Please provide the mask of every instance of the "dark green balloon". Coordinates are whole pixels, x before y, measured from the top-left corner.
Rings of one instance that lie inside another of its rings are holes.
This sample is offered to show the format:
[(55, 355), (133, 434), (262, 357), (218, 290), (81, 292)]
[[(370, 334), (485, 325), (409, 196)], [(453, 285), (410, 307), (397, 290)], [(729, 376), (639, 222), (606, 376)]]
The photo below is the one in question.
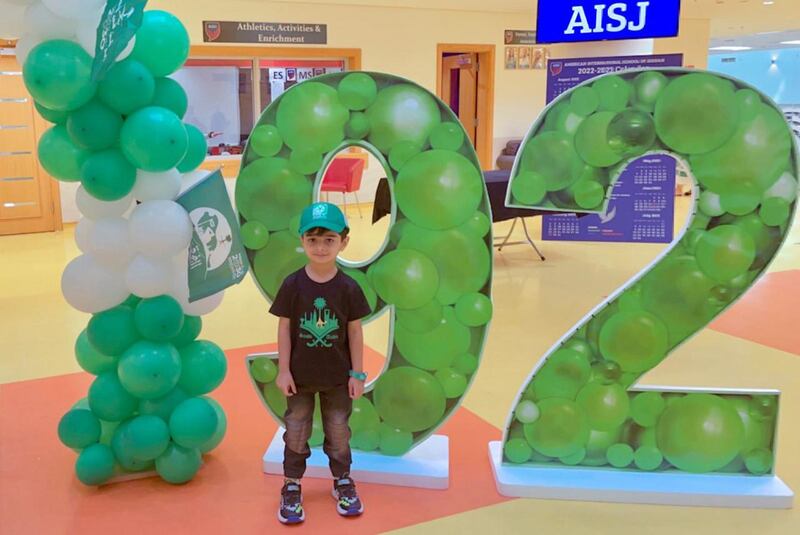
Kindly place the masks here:
[(344, 140), (344, 126), (349, 118), (349, 111), (340, 101), (336, 90), (319, 82), (307, 81), (292, 88), (283, 95), (278, 104), (276, 123), (278, 130), (286, 144), (292, 149), (304, 149), (313, 150), (321, 154), (332, 150)]
[(178, 70), (188, 58), (190, 49), (190, 39), (186, 29), (179, 19), (170, 13), (158, 10), (147, 10), (144, 14), (141, 26), (136, 33), (136, 42), (131, 57), (142, 62), (154, 76), (164, 77)]
[(99, 419), (112, 422), (125, 420), (133, 415), (138, 407), (138, 400), (123, 387), (115, 370), (98, 375), (89, 388), (88, 400), (91, 410)]
[(115, 356), (120, 355), (130, 346), (140, 338), (136, 329), (133, 310), (129, 307), (119, 306), (94, 315), (89, 321), (86, 331), (89, 342), (96, 350), (105, 355)]
[(698, 266), (711, 279), (721, 282), (726, 282), (747, 272), (755, 259), (756, 255), (755, 244), (751, 236), (746, 233), (742, 228), (734, 225), (721, 225), (707, 232), (699, 239), (696, 249), (696, 255)]
[(61, 124), (65, 125), (71, 112), (64, 110), (57, 110), (49, 109), (37, 102), (33, 102), (35, 107), (40, 116), (50, 123), (57, 124)]
[(157, 473), (166, 481), (173, 484), (183, 484), (193, 479), (200, 467), (202, 462), (200, 451), (196, 448), (184, 448), (176, 444), (171, 443), (166, 452), (156, 459), (155, 465)]
[(161, 397), (153, 399), (142, 399), (139, 403), (139, 414), (150, 414), (155, 415), (167, 422), (174, 409), (188, 397), (180, 388), (177, 387), (172, 389), (169, 393)]
[(97, 350), (89, 341), (87, 330), (85, 328), (80, 334), (76, 340), (75, 347), (75, 353), (77, 361), (81, 368), (94, 375), (98, 375), (102, 373), (116, 369), (118, 357), (105, 355)]
[(61, 125), (56, 125), (45, 132), (40, 139), (37, 151), (39, 161), (47, 173), (59, 180), (70, 182), (78, 181), (81, 177), (81, 169), (83, 164), (90, 155), (90, 151), (78, 147), (72, 140), (65, 126)]
[(646, 312), (626, 312), (622, 311), (611, 316), (602, 326), (599, 336), (599, 348), (604, 358), (617, 362), (624, 372), (637, 373), (651, 369), (663, 359), (668, 349), (668, 334), (666, 326), (658, 317)]
[(589, 436), (589, 427), (585, 415), (574, 401), (561, 398), (549, 398), (539, 402), (540, 416), (536, 421), (524, 425), (524, 433), (527, 441), (538, 453), (553, 457), (566, 457), (574, 454), (587, 444)]
[(181, 357), (181, 374), (177, 385), (190, 396), (196, 396), (209, 393), (220, 385), (224, 379), (227, 371), (227, 360), (224, 353), (220, 347), (209, 341), (195, 341), (183, 347), (179, 352)]
[(249, 139), (249, 145), (255, 151), (257, 155), (264, 157), (271, 157), (277, 155), (280, 151), (283, 145), (283, 141), (277, 128), (272, 125), (262, 125), (256, 127), (252, 132)]
[(368, 140), (384, 154), (388, 154), (393, 146), (400, 141), (410, 141), (421, 147), (425, 146), (433, 128), (441, 122), (441, 115), (438, 104), (433, 96), (425, 90), (412, 84), (399, 84), (383, 89), (379, 92), (375, 101), (366, 111), (371, 127)]
[(579, 178), (583, 163), (576, 152), (573, 138), (563, 132), (544, 132), (533, 137), (523, 148), (520, 171), (532, 171), (544, 178), (547, 191), (558, 191), (571, 185)]
[(181, 120), (172, 112), (165, 108), (155, 107), (147, 107), (137, 111), (126, 119), (122, 129), (120, 142), (123, 153), (133, 165), (140, 169), (153, 172), (165, 171), (173, 168), (182, 161), (187, 152), (188, 140), (187, 130)]
[(339, 84), (338, 91), (340, 101), (350, 110), (363, 110), (370, 106), (374, 101), (377, 95), (377, 85), (371, 76), (365, 73), (351, 73), (344, 77)]
[(136, 169), (117, 148), (113, 148), (91, 154), (85, 161), (81, 169), (81, 182), (84, 189), (92, 196), (102, 201), (113, 201), (121, 199), (129, 194), (135, 185), (136, 177)]
[(170, 442), (169, 428), (163, 419), (153, 415), (140, 415), (128, 421), (124, 431), (126, 440), (129, 444), (129, 453), (136, 461), (148, 461), (153, 460), (165, 452)]
[(617, 75), (609, 75), (600, 77), (592, 84), (592, 88), (596, 91), (599, 101), (598, 111), (604, 111), (619, 112), (627, 107), (633, 91), (631, 85), (621, 77)]
[(168, 342), (179, 334), (184, 324), (184, 317), (181, 305), (174, 298), (165, 295), (142, 300), (137, 306), (134, 313), (134, 318), (137, 329), (145, 339), (155, 342)]
[(152, 460), (140, 460), (133, 456), (133, 444), (128, 429), (130, 425), (130, 420), (119, 424), (114, 431), (110, 442), (110, 446), (120, 467), (129, 472), (142, 472), (146, 470), (152, 470), (154, 465)]
[(248, 249), (255, 250), (263, 248), (269, 242), (269, 232), (262, 222), (256, 221), (248, 221), (241, 227), (240, 231), (243, 243)]
[(575, 136), (575, 148), (579, 156), (588, 164), (597, 167), (608, 167), (621, 161), (623, 156), (614, 150), (609, 139), (609, 132), (611, 121), (618, 115), (609, 111), (595, 113), (582, 122)]
[(258, 282), (268, 295), (274, 298), (285, 277), (307, 264), (308, 260), (303, 251), (297, 252), (300, 245), (299, 238), (288, 231), (283, 231), (272, 234), (267, 245), (256, 253), (253, 263), (253, 272)]
[(23, 68), (23, 79), (26, 87), (36, 102), (50, 109), (61, 111), (75, 110), (91, 100), (97, 89), (96, 83), (91, 80), (92, 58), (75, 42), (63, 40), (46, 40), (31, 50)]
[(83, 409), (73, 409), (66, 413), (59, 422), (58, 427), (58, 435), (60, 440), (65, 446), (75, 449), (83, 449), (99, 441), (101, 432), (100, 420), (89, 410)]
[(202, 330), (202, 318), (198, 316), (190, 316), (186, 315), (184, 319), (183, 325), (176, 336), (169, 340), (170, 343), (179, 349), (195, 340)]
[(119, 380), (126, 390), (133, 395), (142, 399), (154, 399), (162, 397), (169, 393), (177, 384), (181, 374), (181, 361), (179, 353), (171, 344), (155, 343), (143, 340), (138, 342), (125, 351), (120, 360), (118, 370)]
[(608, 125), (607, 136), (609, 147), (624, 158), (629, 158), (641, 155), (653, 147), (656, 137), (655, 126), (652, 116), (648, 113), (634, 109), (626, 109), (613, 117)]
[(170, 433), (175, 443), (184, 447), (191, 448), (199, 447), (210, 439), (216, 430), (218, 421), (218, 417), (215, 409), (206, 398), (190, 397), (175, 408), (170, 417), (169, 424)]
[(445, 395), (440, 384), (430, 373), (411, 367), (397, 367), (383, 373), (377, 381), (373, 394), (376, 409), (383, 420), (392, 427), (409, 432), (423, 431), (432, 427), (440, 422), (445, 410)]
[(416, 309), (423, 306), (432, 301), (439, 288), (440, 280), (436, 266), (428, 257), (418, 251), (403, 249), (397, 249), (386, 254), (370, 267), (370, 280), (378, 295), (387, 303), (395, 305), (401, 309)]
[(155, 87), (153, 99), (149, 105), (166, 108), (175, 113), (179, 118), (183, 118), (187, 111), (188, 107), (188, 98), (186, 93), (181, 84), (171, 78), (165, 77), (155, 78)]
[(116, 144), (118, 140), (123, 121), (122, 117), (116, 112), (95, 99), (70, 114), (66, 124), (69, 133), (74, 143), (79, 147), (91, 150), (100, 150), (108, 148)]
[(108, 72), (100, 83), (98, 90), (98, 98), (112, 109), (123, 115), (129, 115), (138, 110), (148, 106), (157, 106), (153, 102), (156, 89), (156, 82), (153, 76), (141, 62), (131, 58), (128, 58), (115, 64)]
[[(265, 158), (254, 161), (242, 170), (237, 181), (235, 197), (238, 210), (248, 221), (254, 220), (259, 221), (270, 231), (287, 229), (291, 218), (298, 214), (311, 202), (312, 192), (312, 183), (304, 176), (291, 169), (288, 160), (281, 158)], [(295, 248), (299, 245), (295, 240)]]
[(81, 452), (76, 461), (75, 468), (77, 477), (83, 484), (91, 486), (101, 485), (107, 482), (114, 475), (114, 454), (108, 446), (101, 444), (94, 444)]
[(186, 153), (182, 160), (177, 166), (178, 171), (182, 173), (186, 173), (197, 168), (202, 164), (206, 157), (208, 152), (208, 145), (206, 137), (198, 128), (193, 125), (188, 124), (184, 124), (187, 133), (188, 141)]
[(395, 343), (399, 351), (408, 362), (420, 368), (428, 370), (438, 370), (450, 366), (457, 356), (468, 351), (470, 343), (470, 334), (469, 329), (457, 321), (452, 308), (446, 306), (443, 311), (443, 321), (431, 331), (419, 334), (406, 330), (400, 322), (396, 325), (395, 334)]
[(198, 447), (199, 451), (204, 454), (216, 448), (222, 442), (227, 430), (227, 417), (221, 405), (215, 400), (208, 397), (204, 397), (212, 406), (214, 408), (217, 415), (217, 426), (214, 433), (210, 439)]

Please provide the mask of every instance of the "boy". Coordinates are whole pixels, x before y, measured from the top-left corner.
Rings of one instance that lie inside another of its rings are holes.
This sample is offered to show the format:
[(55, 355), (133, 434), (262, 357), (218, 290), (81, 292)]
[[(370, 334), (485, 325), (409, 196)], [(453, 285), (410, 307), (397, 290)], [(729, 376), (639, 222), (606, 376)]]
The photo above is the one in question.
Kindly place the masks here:
[(352, 410), (352, 402), (363, 394), (366, 375), (363, 371), (363, 334), (360, 320), (371, 311), (359, 284), (336, 267), (337, 255), (347, 246), (349, 229), (344, 215), (336, 205), (320, 202), (308, 206), (301, 215), (300, 226), (301, 243), (309, 261), (305, 267), (288, 276), (283, 283), (269, 312), (279, 317), (279, 373), (275, 383), (287, 397), (285, 420), (284, 480), (278, 518), (284, 524), (304, 522), (300, 480), (304, 474), (310, 452), (308, 441), (311, 434), (316, 392), (319, 393), (323, 428), (325, 437), (323, 449), (327, 455), (334, 480), (333, 491), (339, 515), (356, 516), (364, 511), (349, 473), (351, 462), (349, 418)]

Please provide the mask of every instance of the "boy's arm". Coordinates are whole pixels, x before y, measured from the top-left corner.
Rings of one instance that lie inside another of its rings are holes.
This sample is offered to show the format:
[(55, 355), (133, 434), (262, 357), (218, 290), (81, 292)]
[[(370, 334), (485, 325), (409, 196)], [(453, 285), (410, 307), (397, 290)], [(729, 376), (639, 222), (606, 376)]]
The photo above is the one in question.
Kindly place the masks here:
[(279, 373), (276, 382), (277, 386), (283, 391), (284, 395), (289, 396), (297, 391), (290, 370), (291, 340), (291, 319), (284, 317), (279, 317), (278, 335)]
[[(348, 322), (348, 335), (351, 364), (351, 369), (355, 372), (363, 372), (363, 333), (361, 320), (357, 320)], [(364, 386), (364, 382), (358, 379), (351, 377), (349, 381), (349, 389), (351, 398), (357, 399), (363, 394)]]

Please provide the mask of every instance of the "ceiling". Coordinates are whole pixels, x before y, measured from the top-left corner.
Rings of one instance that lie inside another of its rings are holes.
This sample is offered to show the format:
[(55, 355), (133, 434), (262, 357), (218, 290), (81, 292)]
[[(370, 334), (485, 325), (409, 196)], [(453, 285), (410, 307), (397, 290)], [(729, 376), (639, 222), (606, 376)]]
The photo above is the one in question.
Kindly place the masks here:
[[(761, 32), (800, 29), (800, 0), (773, 0), (773, 5), (764, 5), (764, 0), (681, 0), (682, 17), (687, 18), (697, 18), (710, 19), (712, 37), (725, 37), (733, 35), (746, 35)], [(520, 30), (526, 26), (533, 29), (537, 0), (281, 0), (274, 3), (296, 3), (339, 4), (424, 9), (438, 9), (468, 11), (486, 11), (516, 13), (521, 14)]]

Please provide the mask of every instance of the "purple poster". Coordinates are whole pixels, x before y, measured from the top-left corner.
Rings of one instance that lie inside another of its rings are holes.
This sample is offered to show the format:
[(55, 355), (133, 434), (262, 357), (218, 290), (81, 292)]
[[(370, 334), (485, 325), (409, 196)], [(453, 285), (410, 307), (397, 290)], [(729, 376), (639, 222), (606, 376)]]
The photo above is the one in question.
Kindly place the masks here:
[[(542, 239), (549, 240), (634, 242), (667, 243), (672, 241), (673, 233), (676, 163), (673, 158), (660, 154), (641, 157), (631, 162), (614, 185), (608, 207), (604, 214), (592, 214), (579, 218), (570, 214), (543, 216)], [(682, 63), (682, 54), (588, 58), (556, 59), (548, 61), (547, 95), (548, 103), (562, 93), (587, 80), (606, 73), (635, 68), (681, 67)]]

